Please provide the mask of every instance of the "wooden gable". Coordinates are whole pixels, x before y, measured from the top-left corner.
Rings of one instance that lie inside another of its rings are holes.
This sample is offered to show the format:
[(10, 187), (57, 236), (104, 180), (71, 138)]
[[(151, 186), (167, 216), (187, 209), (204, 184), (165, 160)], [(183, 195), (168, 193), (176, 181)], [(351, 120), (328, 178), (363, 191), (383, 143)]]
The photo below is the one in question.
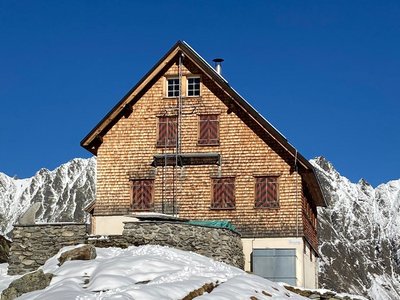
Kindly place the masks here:
[[(208, 87), (226, 106), (229, 113), (234, 112), (250, 128), (270, 147), (278, 154), (283, 153), (287, 154), (282, 156), (288, 164), (298, 171), (301, 175), (314, 201), (316, 206), (326, 206), (326, 205), (317, 177), (311, 164), (287, 141), (285, 137), (281, 134), (244, 99), (233, 89), (229, 85), (225, 79), (219, 74), (200, 56), (185, 42), (178, 41), (156, 65), (143, 77), (95, 127), (82, 141), (81, 145), (89, 151), (96, 155), (106, 133), (122, 118), (129, 117), (133, 110), (135, 104), (152, 86), (169, 69), (178, 61), (179, 57), (183, 55), (186, 62), (201, 73), (205, 77), (203, 81), (208, 81)], [(202, 126), (209, 126), (206, 136), (207, 138), (216, 124), (209, 122)], [(210, 139), (208, 142), (216, 143), (217, 141)]]

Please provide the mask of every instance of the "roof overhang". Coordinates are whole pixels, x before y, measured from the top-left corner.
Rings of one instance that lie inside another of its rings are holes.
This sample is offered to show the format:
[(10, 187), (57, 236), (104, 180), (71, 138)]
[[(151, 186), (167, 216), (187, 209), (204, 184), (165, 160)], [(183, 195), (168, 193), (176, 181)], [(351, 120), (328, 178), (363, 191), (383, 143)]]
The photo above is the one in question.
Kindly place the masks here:
[(81, 142), (81, 146), (97, 156), (97, 149), (102, 144), (103, 137), (116, 122), (123, 117), (129, 116), (132, 111), (133, 106), (152, 85), (161, 76), (177, 61), (179, 56), (183, 54), (185, 59), (189, 59), (207, 76), (211, 79), (213, 83), (223, 91), (235, 105), (236, 109), (246, 113), (252, 120), (259, 127), (271, 138), (291, 156), (293, 163), (293, 169), (298, 171), (306, 183), (315, 201), (316, 205), (321, 206), (327, 206), (323, 194), (312, 164), (300, 154), (275, 127), (271, 124), (246, 101), (243, 97), (232, 88), (225, 79), (192, 48), (185, 41), (178, 41), (155, 65), (112, 109), (90, 132)]

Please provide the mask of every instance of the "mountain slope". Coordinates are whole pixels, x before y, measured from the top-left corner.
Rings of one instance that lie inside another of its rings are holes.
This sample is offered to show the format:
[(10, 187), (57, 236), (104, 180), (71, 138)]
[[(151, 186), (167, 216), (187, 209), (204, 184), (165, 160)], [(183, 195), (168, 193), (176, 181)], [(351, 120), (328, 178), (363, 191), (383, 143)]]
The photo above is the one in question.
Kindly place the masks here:
[(374, 299), (400, 299), (400, 271), (399, 264), (400, 220), (399, 216), (400, 210), (400, 180), (392, 181), (382, 184), (375, 189), (364, 180), (361, 180), (357, 183), (352, 183), (346, 178), (340, 175), (329, 162), (321, 157), (311, 161), (316, 170), (328, 202), (328, 207), (319, 210), (320, 240), (320, 252), (322, 256), (320, 263), (320, 282), (323, 287), (349, 292), (367, 295)]
[(52, 171), (45, 169), (39, 170), (33, 177), (25, 179), (14, 179), (0, 172), (0, 235), (9, 233), (12, 228), (12, 224), (15, 224), (19, 218), (32, 204), (38, 202), (42, 204), (37, 214), (37, 222), (64, 222), (71, 221), (84, 222), (84, 217), (83, 208), (95, 198), (95, 191), (96, 161), (94, 157), (89, 159), (74, 159)]
[[(367, 295), (373, 299), (400, 299), (400, 249), (400, 180), (393, 181), (380, 185), (375, 189), (364, 180), (354, 183), (339, 174), (330, 163), (322, 157), (311, 161), (316, 170), (328, 202), (329, 206), (319, 210), (320, 240), (320, 285), (329, 289)], [(75, 221), (84, 221), (83, 207), (95, 199), (95, 176), (96, 162), (94, 157), (89, 159), (75, 159), (52, 171), (42, 169), (32, 178), (17, 180), (0, 173), (0, 234), (9, 232), (22, 213), (35, 201), (43, 204), (38, 212), (38, 222)]]

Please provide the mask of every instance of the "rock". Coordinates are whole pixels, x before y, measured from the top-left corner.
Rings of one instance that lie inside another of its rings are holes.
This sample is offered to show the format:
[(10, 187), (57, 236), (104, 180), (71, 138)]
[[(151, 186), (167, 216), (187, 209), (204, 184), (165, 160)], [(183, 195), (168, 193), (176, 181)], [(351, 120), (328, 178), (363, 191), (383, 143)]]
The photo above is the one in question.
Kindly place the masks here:
[(41, 205), (39, 202), (36, 202), (31, 205), (26, 212), (22, 215), (18, 221), (19, 224), (22, 225), (31, 225), (35, 224), (35, 221), (36, 213), (39, 209)]
[(32, 273), (28, 273), (20, 278), (15, 280), (10, 284), (8, 288), (3, 291), (1, 295), (1, 300), (11, 300), (15, 299), (23, 294), (34, 291), (44, 289), (49, 285), (52, 278), (54, 274), (44, 274), (42, 268)]
[(11, 243), (11, 242), (4, 237), (0, 235), (0, 263), (4, 263), (8, 262), (9, 254), (9, 250)]
[(65, 261), (74, 260), (91, 260), (97, 257), (95, 246), (91, 245), (84, 245), (62, 253), (58, 259), (59, 261), (59, 265), (61, 266)]

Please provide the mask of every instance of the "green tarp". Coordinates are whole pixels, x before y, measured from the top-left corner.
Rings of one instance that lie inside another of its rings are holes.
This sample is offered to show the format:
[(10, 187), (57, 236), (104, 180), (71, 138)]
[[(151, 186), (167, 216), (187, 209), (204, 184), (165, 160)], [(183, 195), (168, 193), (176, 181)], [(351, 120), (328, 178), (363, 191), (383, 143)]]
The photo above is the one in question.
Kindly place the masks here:
[(209, 227), (222, 228), (228, 229), (233, 231), (237, 232), (235, 226), (228, 221), (226, 220), (192, 220), (187, 223), (194, 225), (197, 225)]

